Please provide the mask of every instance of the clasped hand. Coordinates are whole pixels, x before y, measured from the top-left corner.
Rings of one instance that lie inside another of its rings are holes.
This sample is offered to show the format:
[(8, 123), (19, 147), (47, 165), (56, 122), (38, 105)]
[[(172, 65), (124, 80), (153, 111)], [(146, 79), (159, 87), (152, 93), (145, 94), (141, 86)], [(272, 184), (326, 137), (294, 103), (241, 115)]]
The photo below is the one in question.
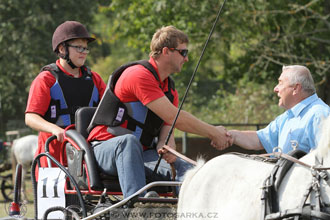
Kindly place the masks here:
[(211, 144), (212, 146), (218, 150), (223, 150), (229, 147), (233, 144), (233, 139), (229, 132), (227, 130), (224, 126), (218, 126), (216, 127), (218, 134), (218, 136), (212, 139)]

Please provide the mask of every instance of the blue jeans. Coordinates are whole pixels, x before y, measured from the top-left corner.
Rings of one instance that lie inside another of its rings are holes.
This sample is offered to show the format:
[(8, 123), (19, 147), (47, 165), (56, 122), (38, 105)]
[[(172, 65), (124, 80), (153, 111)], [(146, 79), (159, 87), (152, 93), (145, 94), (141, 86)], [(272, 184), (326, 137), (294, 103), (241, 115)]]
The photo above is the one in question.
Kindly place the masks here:
[[(125, 198), (133, 194), (146, 185), (146, 178), (151, 178), (154, 169), (159, 157), (156, 149), (152, 149), (144, 151), (139, 141), (134, 135), (128, 134), (127, 135), (119, 136), (93, 145), (94, 154), (98, 165), (101, 171), (109, 175), (118, 175), (121, 189)], [(161, 160), (157, 172), (152, 181), (167, 180), (171, 180), (171, 169), (170, 164), (163, 160)], [(193, 166), (177, 157), (177, 159), (174, 164), (176, 172), (176, 181), (183, 181), (183, 176), (186, 170)], [(143, 196), (146, 192), (139, 195)]]

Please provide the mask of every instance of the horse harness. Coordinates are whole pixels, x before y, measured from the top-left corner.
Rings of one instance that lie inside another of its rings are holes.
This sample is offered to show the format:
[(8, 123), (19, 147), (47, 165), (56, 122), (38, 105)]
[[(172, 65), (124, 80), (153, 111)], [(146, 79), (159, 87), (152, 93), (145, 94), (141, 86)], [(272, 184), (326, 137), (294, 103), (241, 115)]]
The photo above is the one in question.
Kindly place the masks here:
[[(298, 160), (307, 153), (299, 150), (295, 150), (287, 154), (276, 152), (271, 154), (267, 154), (267, 156), (274, 155), (277, 161), (271, 173), (265, 180), (263, 184), (261, 200), (262, 202), (262, 211), (261, 220), (279, 220), (283, 219), (288, 220), (315, 219), (330, 220), (330, 214), (326, 213), (324, 209), (329, 208), (329, 204), (324, 203), (321, 199), (320, 188), (320, 180), (323, 179), (330, 187), (330, 179), (327, 171), (330, 167), (322, 167), (322, 163), (315, 156), (316, 166), (311, 166)], [(294, 163), (297, 163), (310, 169), (312, 176), (312, 182), (309, 184), (298, 208), (281, 211), (279, 211), (278, 191), (281, 183), (285, 175)], [(310, 195), (311, 204), (305, 203)], [(312, 195), (315, 199), (315, 204), (312, 205)]]

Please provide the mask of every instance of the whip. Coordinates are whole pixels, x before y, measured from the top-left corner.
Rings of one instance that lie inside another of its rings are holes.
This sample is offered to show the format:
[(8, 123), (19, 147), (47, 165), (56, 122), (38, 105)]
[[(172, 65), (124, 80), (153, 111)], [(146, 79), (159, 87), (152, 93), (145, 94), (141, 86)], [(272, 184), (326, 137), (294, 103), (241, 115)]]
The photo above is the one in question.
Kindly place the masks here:
[[(195, 76), (198, 68), (200, 64), (202, 58), (205, 52), (206, 48), (213, 33), (216, 25), (218, 21), (223, 8), (226, 2), (226, 0), (224, 0), (224, 1), (220, 8), (219, 9), (217, 16), (214, 22), (207, 39), (204, 46), (201, 54), (198, 61), (193, 73), (186, 90), (181, 103), (178, 109), (178, 111), (171, 127), (165, 141), (165, 145), (167, 145), (169, 141), (171, 135), (172, 135), (174, 128), (176, 122), (182, 108), (182, 107), (187, 95)], [(157, 163), (153, 172), (153, 175), (155, 175), (158, 169), (160, 162), (162, 158), (162, 154), (161, 154), (158, 159)]]

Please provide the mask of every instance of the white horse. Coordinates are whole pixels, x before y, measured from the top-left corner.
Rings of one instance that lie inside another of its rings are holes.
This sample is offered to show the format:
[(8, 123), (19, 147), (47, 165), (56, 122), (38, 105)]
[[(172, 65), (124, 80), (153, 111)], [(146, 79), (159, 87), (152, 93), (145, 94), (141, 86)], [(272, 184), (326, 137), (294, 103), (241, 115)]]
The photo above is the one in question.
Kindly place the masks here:
[[(273, 169), (273, 164), (256, 161), (229, 154), (225, 154), (212, 159), (206, 163), (199, 161), (199, 165), (187, 172), (186, 176), (180, 191), (178, 205), (178, 219), (185, 219), (189, 218), (198, 219), (204, 219), (239, 220), (256, 220), (261, 219), (262, 211), (262, 204), (261, 200), (263, 183)], [(309, 185), (312, 181), (311, 169), (295, 163), (288, 171), (281, 184), (278, 191), (279, 211), (283, 211), (298, 208)], [(322, 161), (324, 167), (330, 167), (330, 116), (323, 123), (323, 127), (320, 142), (317, 148), (305, 156), (299, 160), (310, 165), (315, 165), (315, 157)], [(330, 206), (330, 186), (322, 179), (320, 182), (322, 201)], [(315, 196), (311, 196), (313, 204)], [(330, 180), (330, 171), (327, 171)], [(330, 210), (327, 210), (328, 214)]]
[(28, 135), (14, 140), (12, 146), (12, 160), (13, 176), (15, 179), (15, 173), (17, 163), (22, 165), (22, 199), (26, 200), (27, 198), (25, 194), (25, 176), (30, 167), (34, 157), (34, 155), (38, 146), (38, 136), (36, 135)]

